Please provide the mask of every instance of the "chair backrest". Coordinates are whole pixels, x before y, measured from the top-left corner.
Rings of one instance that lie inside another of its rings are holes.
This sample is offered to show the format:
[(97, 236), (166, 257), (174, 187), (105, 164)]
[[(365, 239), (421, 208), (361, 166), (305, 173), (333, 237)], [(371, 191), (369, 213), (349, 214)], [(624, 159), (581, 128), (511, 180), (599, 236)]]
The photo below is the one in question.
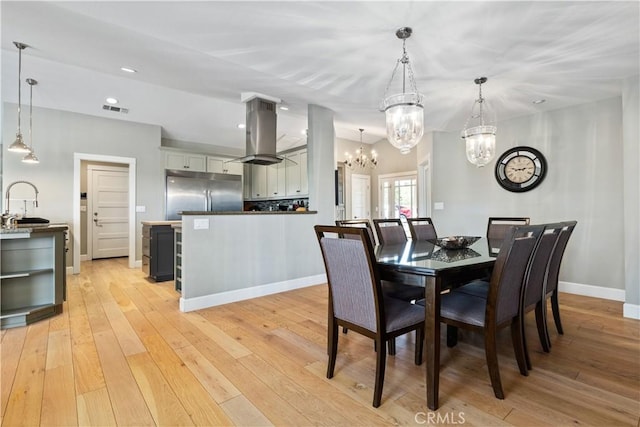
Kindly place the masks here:
[(558, 285), (560, 265), (569, 239), (578, 221), (569, 221), (567, 222), (563, 222), (563, 229), (559, 232), (558, 240), (552, 253), (547, 274), (545, 286), (545, 293), (548, 294), (556, 290)]
[(426, 217), (424, 218), (407, 218), (407, 220), (412, 239), (415, 241), (424, 241), (437, 239), (437, 234), (431, 218)]
[[(337, 226), (346, 227), (354, 227), (365, 228), (368, 230), (369, 236), (373, 245), (376, 245), (377, 240), (372, 226), (368, 219), (351, 219), (347, 220), (336, 220), (335, 222)], [(354, 239), (358, 239), (357, 235), (346, 235), (341, 237)]]
[[(356, 227), (340, 227), (316, 225), (315, 230), (321, 250), (325, 266), (329, 288), (330, 309), (335, 317), (362, 327), (376, 333), (384, 320), (384, 314), (381, 287), (373, 247), (368, 233), (364, 228)], [(350, 236), (344, 239), (339, 236)]]
[(524, 306), (525, 308), (535, 304), (543, 298), (544, 294), (544, 282), (550, 262), (551, 257), (560, 233), (563, 228), (563, 223), (544, 224), (544, 231), (533, 253), (530, 265), (525, 277), (524, 300)]
[(513, 318), (518, 314), (521, 306), (524, 277), (534, 249), (544, 229), (544, 226), (511, 227), (505, 236), (492, 273), (487, 301), (485, 325), (497, 325)]
[(380, 244), (392, 244), (403, 243), (407, 241), (407, 235), (400, 219), (373, 219), (374, 224)]
[(489, 217), (488, 221), (487, 232), (487, 239), (502, 239), (505, 237), (507, 230), (514, 226), (530, 225), (530, 219), (527, 217)]

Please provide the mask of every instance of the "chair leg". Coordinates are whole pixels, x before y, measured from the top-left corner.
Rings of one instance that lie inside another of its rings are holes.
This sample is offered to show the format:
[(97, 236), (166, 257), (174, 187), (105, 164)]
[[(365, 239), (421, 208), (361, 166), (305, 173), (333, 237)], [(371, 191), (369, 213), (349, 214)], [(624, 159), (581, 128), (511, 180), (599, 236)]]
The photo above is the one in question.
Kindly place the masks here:
[(511, 327), (512, 342), (516, 358), (521, 375), (525, 376), (529, 376), (527, 364), (526, 357), (527, 350), (526, 350), (523, 332), (523, 326), (522, 317), (518, 315), (512, 320)]
[(416, 329), (415, 363), (417, 365), (421, 365), (423, 361), (423, 352), (425, 335), (424, 332), (424, 327)]
[(492, 332), (485, 330), (484, 340), (486, 359), (487, 363), (492, 386), (494, 391), (494, 395), (499, 399), (504, 399), (504, 395), (501, 382), (497, 354), (495, 330)]
[(376, 367), (375, 384), (373, 402), (373, 407), (379, 407), (381, 403), (381, 398), (383, 386), (385, 370), (386, 360), (386, 353), (384, 350), (384, 341), (376, 339), (376, 342), (380, 344), (377, 346), (382, 350), (377, 352), (376, 363)]
[(563, 335), (563, 328), (561, 322), (559, 308), (558, 296), (558, 292), (557, 289), (552, 293), (551, 298), (551, 303), (553, 314), (554, 320), (556, 327), (557, 330), (560, 335)]
[(454, 326), (450, 325), (447, 324), (447, 347), (451, 348), (456, 346), (457, 345), (458, 337), (458, 328)]
[(539, 337), (540, 342), (544, 352), (550, 352), (549, 334), (547, 330), (546, 313), (545, 307), (546, 303), (546, 300), (542, 300), (536, 304), (535, 313), (537, 329)]
[(387, 343), (389, 356), (390, 355), (396, 355), (396, 347), (395, 338), (390, 338)]
[(528, 349), (527, 338), (526, 339), (525, 318), (525, 314), (527, 313), (522, 313), (522, 318), (520, 322), (522, 342), (524, 354), (527, 370), (531, 370), (532, 366)]
[(335, 365), (337, 353), (338, 337), (338, 326), (334, 319), (330, 319), (330, 322), (328, 326), (328, 351), (329, 357), (327, 369), (327, 378), (332, 378), (334, 374)]

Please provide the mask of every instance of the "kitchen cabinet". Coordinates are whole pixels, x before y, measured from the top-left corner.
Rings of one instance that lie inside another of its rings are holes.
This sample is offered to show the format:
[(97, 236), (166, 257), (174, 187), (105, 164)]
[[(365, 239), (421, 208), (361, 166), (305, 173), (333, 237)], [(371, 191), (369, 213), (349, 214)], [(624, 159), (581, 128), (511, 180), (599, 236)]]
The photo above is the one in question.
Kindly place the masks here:
[(152, 224), (143, 222), (142, 233), (142, 270), (147, 276), (157, 282), (170, 280), (174, 280), (174, 232), (170, 224)]
[(182, 230), (181, 225), (174, 225), (174, 252), (175, 256), (174, 261), (175, 282), (174, 284), (175, 290), (181, 292), (182, 288)]
[(267, 167), (260, 165), (251, 165), (251, 197), (255, 199), (267, 198)]
[(271, 198), (275, 198), (282, 197), (286, 194), (286, 167), (283, 160), (283, 162), (271, 165), (266, 167), (267, 171), (267, 197)]
[(204, 155), (190, 153), (176, 152), (171, 152), (167, 151), (165, 154), (165, 169), (182, 170), (187, 170), (197, 172), (205, 172), (207, 168), (206, 156)]
[(53, 226), (30, 232), (29, 229), (4, 232), (0, 235), (2, 242), (0, 249), (0, 281), (1, 291), (0, 322), (2, 329), (23, 326), (62, 313), (66, 290), (65, 241), (67, 226)]
[(301, 150), (286, 155), (286, 158), (292, 161), (286, 161), (286, 196), (296, 197), (308, 195), (308, 179), (307, 156), (307, 150)]
[(207, 156), (207, 172), (214, 173), (225, 173), (237, 175), (243, 175), (243, 164), (239, 162), (230, 161), (233, 159), (227, 158), (215, 157), (211, 156)]

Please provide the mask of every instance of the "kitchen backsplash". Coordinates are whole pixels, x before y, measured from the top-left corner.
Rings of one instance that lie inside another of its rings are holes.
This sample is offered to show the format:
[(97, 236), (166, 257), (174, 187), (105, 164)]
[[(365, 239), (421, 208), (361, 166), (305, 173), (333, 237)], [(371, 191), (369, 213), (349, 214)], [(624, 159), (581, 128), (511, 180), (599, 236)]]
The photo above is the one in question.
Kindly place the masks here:
[(308, 208), (308, 198), (298, 198), (294, 199), (271, 200), (259, 201), (244, 201), (244, 211), (294, 211), (300, 207)]

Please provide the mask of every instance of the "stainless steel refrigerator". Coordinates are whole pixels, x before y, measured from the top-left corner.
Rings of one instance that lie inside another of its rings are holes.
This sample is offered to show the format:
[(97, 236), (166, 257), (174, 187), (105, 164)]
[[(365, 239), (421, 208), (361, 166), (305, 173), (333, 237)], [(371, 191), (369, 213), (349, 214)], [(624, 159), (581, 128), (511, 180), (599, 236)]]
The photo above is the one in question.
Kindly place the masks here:
[(166, 220), (177, 220), (181, 219), (179, 212), (186, 211), (243, 211), (243, 200), (242, 177), (238, 175), (182, 171), (178, 170), (166, 170)]

